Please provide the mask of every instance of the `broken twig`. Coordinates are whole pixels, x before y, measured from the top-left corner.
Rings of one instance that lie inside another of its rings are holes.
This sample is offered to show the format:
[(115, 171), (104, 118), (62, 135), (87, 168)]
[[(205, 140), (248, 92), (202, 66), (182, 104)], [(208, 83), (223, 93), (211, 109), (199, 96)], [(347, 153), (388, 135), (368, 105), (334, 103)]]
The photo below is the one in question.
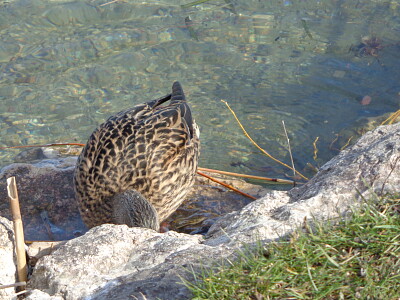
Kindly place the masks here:
[(319, 139), (319, 137), (316, 137), (316, 138), (313, 143), (313, 150), (314, 148), (313, 156), (313, 160), (316, 161), (318, 157), (317, 154), (318, 154), (318, 150), (317, 143)]
[(288, 150), (290, 157), (293, 170), (294, 174), (293, 174), (295, 178), (296, 176), (296, 172), (293, 158), (291, 149), (290, 142), (285, 125), (285, 123), (283, 119), (282, 121), (283, 127), (287, 141), (288, 145)]
[[(250, 136), (245, 129), (236, 115), (236, 114), (225, 100), (221, 100), (228, 108), (236, 120), (246, 137), (263, 153), (271, 159), (280, 164), (292, 170), (293, 170), (293, 168), (277, 159), (270, 154), (259, 146)], [(306, 180), (308, 180), (308, 178), (303, 175), (299, 172), (295, 170), (294, 170), (296, 174), (297, 174), (301, 177)]]
[(250, 175), (237, 173), (224, 171), (199, 167), (198, 166), (198, 170), (203, 171), (220, 174), (225, 175), (240, 177), (258, 180), (269, 181), (274, 183), (289, 184), (295, 184), (296, 182), (291, 180), (279, 179), (275, 178), (271, 178), (259, 176)]
[(386, 120), (381, 123), (381, 125), (388, 125), (393, 124), (400, 115), (400, 110), (399, 110), (395, 112), (389, 116)]
[(15, 237), (15, 242), (17, 262), (17, 268), (18, 280), (21, 282), (27, 282), (27, 269), (25, 248), (24, 237), (23, 225), (20, 211), (20, 207), (19, 203), (18, 194), (15, 177), (11, 177), (7, 179), (7, 186), (8, 196), (10, 200), (10, 205), (13, 218), (14, 231)]
[(26, 282), (18, 282), (16, 283), (4, 285), (0, 285), (0, 289), (4, 289), (8, 288), (17, 287), (26, 286)]
[(201, 172), (197, 171), (198, 174), (209, 179), (226, 187), (242, 195), (252, 199), (254, 200), (258, 199), (254, 197), (237, 189), (232, 186), (222, 182), (212, 177)]

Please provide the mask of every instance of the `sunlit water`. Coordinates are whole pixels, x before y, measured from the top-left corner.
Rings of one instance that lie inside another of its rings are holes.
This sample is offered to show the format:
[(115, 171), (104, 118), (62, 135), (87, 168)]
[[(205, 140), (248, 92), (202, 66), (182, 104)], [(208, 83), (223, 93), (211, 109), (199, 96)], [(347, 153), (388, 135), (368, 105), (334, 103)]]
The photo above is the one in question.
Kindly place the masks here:
[[(123, 109), (168, 94), (173, 81), (178, 80), (182, 83), (201, 131), (201, 153), (200, 166), (229, 171), (279, 178), (292, 175), (291, 171), (267, 158), (246, 138), (230, 112), (220, 100), (227, 100), (248, 132), (259, 145), (280, 160), (290, 164), (287, 142), (282, 125), (282, 119), (287, 129), (296, 168), (307, 176), (312, 176), (317, 168), (335, 155), (350, 140), (351, 145), (366, 126), (366, 119), (376, 118), (381, 121), (389, 113), (399, 109), (400, 94), (400, 6), (398, 1), (370, 0), (325, 0), (260, 1), (250, 0), (212, 1), (187, 8), (180, 7), (191, 0), (149, 1), (130, 1), (107, 4), (103, 1), (0, 1), (0, 146), (11, 146), (65, 142), (85, 142), (95, 127), (109, 116)], [(0, 165), (8, 165), (19, 151), (3, 150), (0, 154)], [(375, 38), (376, 44), (367, 45), (367, 38)]]

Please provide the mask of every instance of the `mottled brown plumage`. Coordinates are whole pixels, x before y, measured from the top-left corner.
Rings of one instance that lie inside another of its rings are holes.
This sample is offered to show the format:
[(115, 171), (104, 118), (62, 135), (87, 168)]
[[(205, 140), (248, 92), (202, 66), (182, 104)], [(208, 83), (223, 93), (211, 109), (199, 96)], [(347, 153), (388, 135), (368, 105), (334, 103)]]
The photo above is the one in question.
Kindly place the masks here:
[(199, 130), (193, 118), (180, 84), (175, 82), (172, 88), (172, 93), (163, 97), (118, 113), (99, 126), (90, 137), (78, 160), (74, 176), (75, 193), (83, 220), (88, 227), (92, 227), (105, 223), (126, 224), (130, 226), (146, 227), (158, 230), (159, 224), (178, 208), (193, 183), (197, 167), (199, 148)]

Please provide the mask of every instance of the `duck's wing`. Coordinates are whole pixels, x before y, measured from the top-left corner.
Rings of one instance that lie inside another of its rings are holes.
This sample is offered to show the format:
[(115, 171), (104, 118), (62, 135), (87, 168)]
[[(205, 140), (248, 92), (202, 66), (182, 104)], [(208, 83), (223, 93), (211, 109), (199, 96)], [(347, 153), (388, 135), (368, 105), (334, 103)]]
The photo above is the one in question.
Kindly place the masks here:
[[(198, 145), (197, 127), (192, 118), (191, 112), (179, 83), (174, 83), (172, 93), (152, 101), (121, 112), (110, 118), (96, 129), (90, 137), (78, 161), (75, 176), (77, 195), (90, 212), (92, 219), (97, 214), (99, 219), (111, 209), (107, 199), (115, 194), (128, 189), (135, 189), (150, 201), (157, 194), (162, 196), (168, 194), (175, 198), (172, 185), (167, 186), (162, 183), (168, 181), (176, 182), (176, 186), (185, 186), (185, 182), (191, 183), (192, 179), (186, 176), (192, 176), (197, 165)], [(159, 212), (161, 204), (157, 203), (155, 207)], [(98, 199), (98, 202), (90, 202), (89, 199)], [(185, 167), (186, 163), (190, 164), (189, 170)], [(161, 105), (170, 100), (169, 105)], [(160, 202), (162, 197), (154, 200)]]
[(192, 117), (191, 111), (179, 83), (174, 83), (171, 99), (167, 106), (159, 106), (154, 109), (152, 114), (145, 120), (139, 130), (137, 136), (145, 137), (146, 153), (145, 158), (141, 163), (146, 166), (146, 177), (149, 181), (148, 189), (145, 196), (157, 210), (160, 220), (167, 218), (181, 203), (190, 186), (192, 185), (197, 167), (199, 144), (198, 129)]

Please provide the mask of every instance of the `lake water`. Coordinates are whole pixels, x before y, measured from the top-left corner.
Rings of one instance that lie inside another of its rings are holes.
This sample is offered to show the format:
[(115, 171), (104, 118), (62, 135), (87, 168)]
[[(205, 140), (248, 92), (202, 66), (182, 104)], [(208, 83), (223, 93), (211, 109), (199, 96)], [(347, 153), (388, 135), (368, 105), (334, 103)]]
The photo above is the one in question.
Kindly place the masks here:
[[(0, 147), (63, 142), (85, 142), (95, 127), (109, 116), (123, 109), (168, 94), (174, 80), (182, 83), (201, 130), (202, 144), (200, 166), (255, 175), (284, 178), (291, 175), (290, 171), (260, 153), (244, 135), (230, 112), (220, 99), (227, 101), (252, 137), (260, 146), (282, 161), (291, 164), (282, 122), (286, 125), (296, 168), (307, 176), (312, 176), (317, 168), (335, 155), (348, 143), (353, 143), (362, 132), (368, 128), (371, 120), (383, 121), (389, 113), (399, 110), (400, 94), (400, 6), (398, 1), (370, 0), (325, 0), (259, 1), (251, 0), (211, 1), (183, 8), (191, 0), (106, 2), (102, 1), (17, 1), (0, 1)], [(0, 165), (11, 163), (18, 150), (1, 150)]]

